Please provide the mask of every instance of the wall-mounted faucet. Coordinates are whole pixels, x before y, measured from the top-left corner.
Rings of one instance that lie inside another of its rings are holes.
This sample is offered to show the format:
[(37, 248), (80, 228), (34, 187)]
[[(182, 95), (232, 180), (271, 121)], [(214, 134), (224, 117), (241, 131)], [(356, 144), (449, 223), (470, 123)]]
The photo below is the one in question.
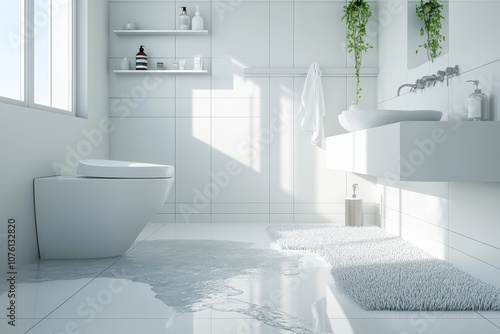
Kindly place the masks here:
[(455, 67), (447, 67), (445, 71), (445, 73), (448, 77), (453, 76), (458, 76), (459, 72), (459, 68), (457, 64)]
[(444, 72), (447, 78), (447, 87), (449, 84), (449, 78), (454, 76), (458, 76), (459, 74), (459, 68), (457, 64), (455, 67), (447, 67)]
[(459, 68), (457, 64), (455, 67), (448, 67), (443, 71), (437, 71), (437, 74), (432, 75), (424, 76), (420, 79), (416, 80), (415, 84), (404, 84), (398, 88), (397, 96), (401, 96), (400, 95), (402, 88), (407, 87), (411, 87), (410, 92), (414, 92), (418, 89), (423, 89), (432, 86), (434, 87), (438, 82), (443, 82), (446, 75), (447, 81), (448, 86), (448, 80), (450, 77), (459, 75)]
[[(423, 82), (425, 87), (430, 87), (432, 84), (433, 88), (435, 86), (437, 82), (441, 82), (444, 80), (444, 76), (436, 75), (433, 75), (429, 76), (424, 76), (422, 79)], [(441, 70), (440, 72), (442, 72)]]
[(425, 87), (425, 81), (422, 77), (422, 79), (417, 79), (415, 83), (416, 85), (416, 89), (424, 89)]
[(405, 84), (401, 86), (400, 86), (397, 93), (397, 96), (400, 96), (400, 91), (401, 93), (402, 88), (407, 87), (411, 87), (410, 92), (413, 92), (417, 87), (417, 85), (415, 84)]

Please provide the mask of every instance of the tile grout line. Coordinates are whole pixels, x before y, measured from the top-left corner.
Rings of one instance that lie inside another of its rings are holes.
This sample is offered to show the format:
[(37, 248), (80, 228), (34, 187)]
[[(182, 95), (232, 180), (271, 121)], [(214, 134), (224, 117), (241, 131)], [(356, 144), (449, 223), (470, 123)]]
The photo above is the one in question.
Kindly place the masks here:
[[(178, 88), (177, 81), (178, 78), (176, 74), (174, 77), (175, 86), (174, 109), (175, 107), (174, 136), (174, 158), (175, 170), (177, 170), (177, 132), (178, 119), (177, 116), (177, 92)], [(174, 181), (174, 222), (178, 221), (177, 220), (177, 183), (175, 178)], [(177, 34), (174, 38), (174, 51), (175, 59), (177, 59)], [(174, 11), (174, 23), (176, 26), (176, 11)], [(177, 6), (177, 2), (175, 2), (175, 6)]]
[[(295, 77), (292, 77), (292, 117), (293, 121), (292, 126), (292, 184), (292, 204), (293, 202), (292, 211), (292, 222), (295, 223), (296, 205), (295, 207), (296, 197), (296, 181), (295, 177), (296, 173), (295, 168), (295, 163), (296, 153), (295, 155), (296, 147), (296, 138), (295, 140), (296, 130), (295, 132), (296, 123), (295, 96)], [(296, 8), (295, 1), (292, 5), (292, 67), (295, 67), (295, 6)]]
[[(213, 61), (214, 57), (213, 52), (213, 36), (214, 18), (213, 11), (214, 7), (212, 3), (210, 3), (210, 48), (209, 46), (210, 57), (210, 116), (210, 163), (209, 170), (210, 176), (213, 172), (213, 120)], [(211, 238), (213, 239), (213, 199), (210, 195), (210, 206), (209, 211), (210, 213), (209, 218), (211, 234)]]
[(81, 291), (88, 286), (93, 282), (101, 275), (106, 271), (108, 270), (115, 264), (124, 257), (125, 254), (121, 256), (115, 261), (106, 268), (99, 273), (98, 275), (91, 279), (80, 288), (67, 298), (64, 301), (51, 311), (39, 321), (27, 330), (25, 333), (27, 333), (33, 329), (35, 327), (45, 320), (48, 320), (48, 317), (55, 312), (76, 295)]
[(494, 268), (498, 270), (500, 270), (500, 267), (498, 267), (490, 263), (486, 262), (485, 261), (478, 258), (470, 254), (468, 254), (460, 250), (450, 246), (448, 246), (448, 248), (460, 253), (467, 256), (472, 258), (485, 264)]
[(500, 248), (496, 246), (489, 244), (471, 237), (469, 236), (464, 235), (460, 233), (450, 230), (449, 229), (449, 233), (458, 235), (462, 237), (473, 241), (481, 244), (485, 246), (493, 248), (500, 251)]
[[(272, 224), (271, 223), (271, 189), (272, 185), (271, 180), (272, 162), (272, 158), (271, 151), (272, 141), (270, 141), (268, 148), (268, 157), (269, 161), (268, 172), (268, 203), (267, 201), (268, 208), (268, 225)], [(271, 55), (272, 51), (271, 42), (272, 33), (271, 31), (272, 27), (271, 22), (271, 16), (272, 12), (271, 5), (271, 1), (269, 1), (268, 8), (268, 20), (269, 28), (268, 45), (269, 53), (268, 62), (268, 66), (271, 67)], [(271, 117), (272, 109), (271, 111), (272, 89), (272, 79), (270, 75), (268, 78), (269, 91), (268, 89), (269, 94), (268, 101), (268, 127), (271, 132)]]
[[(484, 316), (484, 315), (480, 313), (482, 311), (473, 311), (481, 317), (486, 320), (492, 324), (496, 327), (500, 329), (500, 326), (495, 323), (488, 318)], [(484, 311), (482, 312), (486, 312), (488, 311)]]

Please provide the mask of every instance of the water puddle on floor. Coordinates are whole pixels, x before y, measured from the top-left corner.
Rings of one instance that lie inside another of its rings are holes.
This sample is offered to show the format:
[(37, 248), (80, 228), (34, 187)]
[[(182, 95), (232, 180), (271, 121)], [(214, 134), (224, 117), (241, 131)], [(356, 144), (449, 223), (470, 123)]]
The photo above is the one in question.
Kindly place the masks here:
[[(143, 242), (132, 251), (115, 262), (118, 259), (55, 261), (43, 261), (35, 265), (26, 266), (19, 278), (19, 288), (28, 291), (30, 287), (36, 286), (37, 291), (32, 293), (40, 296), (40, 290), (50, 294), (50, 290), (65, 291), (61, 288), (68, 284), (66, 297), (62, 292), (38, 314), (42, 318), (47, 315), (57, 318), (73, 318), (81, 303), (93, 296), (99, 296), (105, 285), (112, 286), (109, 282), (126, 281), (134, 293), (124, 294), (121, 300), (108, 307), (106, 318), (128, 318), (125, 312), (130, 312), (128, 306), (138, 308), (139, 301), (135, 299), (134, 294), (145, 303), (144, 308), (157, 309), (166, 320), (167, 325), (178, 317), (205, 312), (230, 312), (235, 319), (252, 319), (259, 323), (295, 333), (314, 333), (314, 319), (303, 320), (292, 315), (294, 307), (293, 302), (286, 304), (273, 301), (273, 295), (285, 286), (287, 291), (279, 291), (284, 297), (296, 284), (300, 285), (301, 276), (311, 267), (315, 267), (314, 263), (304, 264), (305, 255), (296, 253), (290, 254), (270, 249), (256, 248), (250, 243), (227, 241), (197, 240), (154, 240)], [(63, 303), (64, 304), (51, 314), (55, 307)], [(6, 291), (0, 284), (0, 294)], [(105, 318), (104, 312), (96, 317)], [(120, 285), (113, 282), (115, 287)]]
[(292, 316), (273, 307), (270, 295), (256, 302), (250, 302), (242, 298), (248, 293), (246, 289), (280, 276), (297, 276), (302, 271), (299, 267), (301, 256), (284, 254), (275, 250), (254, 248), (248, 243), (225, 241), (194, 241), (178, 240), (166, 241), (146, 241), (112, 267), (115, 271), (124, 273), (123, 277), (134, 282), (148, 283), (156, 294), (157, 298), (180, 314), (200, 311), (211, 309), (216, 311), (237, 313), (258, 320), (272, 327), (276, 327), (296, 333), (313, 333), (312, 324)]

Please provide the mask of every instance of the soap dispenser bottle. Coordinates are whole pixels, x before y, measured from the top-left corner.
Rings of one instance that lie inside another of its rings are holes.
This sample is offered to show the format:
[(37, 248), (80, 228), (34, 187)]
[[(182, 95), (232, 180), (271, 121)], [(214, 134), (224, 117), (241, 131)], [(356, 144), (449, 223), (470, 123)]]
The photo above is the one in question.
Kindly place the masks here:
[(479, 80), (469, 80), (466, 82), (472, 82), (475, 86), (475, 92), (470, 95), (468, 99), (468, 120), (477, 121), (489, 121), (488, 99), (487, 95), (481, 92), (481, 89), (479, 89)]
[(199, 7), (197, 4), (196, 8), (196, 12), (195, 15), (192, 19), (192, 30), (203, 30), (204, 26), (204, 22), (203, 19), (200, 15)]
[(148, 66), (148, 62), (146, 53), (144, 51), (144, 47), (145, 46), (141, 45), (139, 51), (136, 55), (136, 70), (147, 70)]
[(190, 19), (189, 15), (187, 15), (186, 7), (180, 7), (182, 10), (181, 14), (179, 16), (179, 29), (182, 30), (189, 30), (190, 26)]

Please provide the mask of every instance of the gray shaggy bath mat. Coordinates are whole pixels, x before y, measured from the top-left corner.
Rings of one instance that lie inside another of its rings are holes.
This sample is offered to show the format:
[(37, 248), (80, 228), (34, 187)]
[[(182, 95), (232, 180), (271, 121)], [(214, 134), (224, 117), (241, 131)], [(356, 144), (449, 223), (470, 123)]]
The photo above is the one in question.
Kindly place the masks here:
[(331, 273), (334, 278), (352, 298), (367, 310), (430, 311), (447, 310), (459, 311), (500, 310), (500, 289), (482, 281), (458, 269), (445, 261), (439, 260), (409, 243), (384, 231), (377, 227), (350, 227), (333, 225), (282, 225), (268, 227), (268, 234), (275, 244), (283, 250), (308, 250), (319, 254), (332, 265)]

